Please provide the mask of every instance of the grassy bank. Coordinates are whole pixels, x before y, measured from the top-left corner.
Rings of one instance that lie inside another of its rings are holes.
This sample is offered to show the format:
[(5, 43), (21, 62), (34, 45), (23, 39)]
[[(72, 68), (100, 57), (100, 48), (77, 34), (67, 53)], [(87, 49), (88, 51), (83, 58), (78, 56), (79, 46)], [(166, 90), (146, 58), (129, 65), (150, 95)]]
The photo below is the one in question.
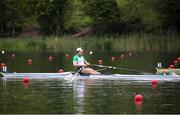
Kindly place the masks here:
[(101, 51), (111, 51), (109, 50), (118, 51), (134, 51), (138, 52), (149, 51), (160, 51), (165, 52), (163, 51), (171, 52), (175, 52), (180, 51), (180, 39), (177, 39), (180, 37), (179, 35), (174, 37), (166, 35), (158, 35), (140, 34), (142, 35), (136, 34), (131, 34), (133, 35), (111, 36), (107, 36), (109, 35), (99, 37), (95, 36), (89, 36), (77, 38), (71, 38), (70, 36), (58, 37), (50, 36), (52, 37), (44, 37), (24, 38), (12, 38), (0, 39), (0, 50), (15, 51), (42, 51), (46, 50), (59, 51), (72, 51), (76, 48), (80, 46), (88, 50)]

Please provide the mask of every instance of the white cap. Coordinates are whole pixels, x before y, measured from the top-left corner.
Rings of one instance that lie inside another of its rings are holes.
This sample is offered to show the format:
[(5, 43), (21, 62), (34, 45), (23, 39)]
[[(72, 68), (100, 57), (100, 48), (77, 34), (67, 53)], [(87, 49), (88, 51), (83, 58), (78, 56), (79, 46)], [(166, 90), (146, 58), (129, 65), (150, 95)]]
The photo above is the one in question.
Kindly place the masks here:
[(77, 52), (82, 51), (84, 50), (80, 47), (76, 49)]

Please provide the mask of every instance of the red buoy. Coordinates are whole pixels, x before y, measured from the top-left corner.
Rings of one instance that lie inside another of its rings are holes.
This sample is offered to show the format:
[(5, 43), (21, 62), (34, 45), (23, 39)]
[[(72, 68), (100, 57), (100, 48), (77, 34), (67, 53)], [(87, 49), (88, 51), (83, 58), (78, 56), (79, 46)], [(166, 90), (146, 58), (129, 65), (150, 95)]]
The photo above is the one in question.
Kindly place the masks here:
[(169, 67), (170, 69), (174, 69), (174, 65), (170, 65)]
[(128, 54), (131, 58), (132, 54), (130, 51)]
[(100, 58), (98, 61), (98, 64), (102, 65), (103, 63), (103, 62)]
[(6, 67), (5, 63), (1, 63), (1, 67), (2, 69), (5, 65)]
[(23, 79), (23, 83), (29, 83), (29, 78), (28, 77), (24, 77)]
[(113, 55), (111, 58), (112, 61), (115, 61), (115, 57)]
[(63, 73), (65, 71), (63, 69), (59, 69), (58, 72), (59, 73)]
[(174, 62), (174, 65), (178, 65), (178, 61), (176, 59)]
[(180, 64), (180, 57), (177, 58), (177, 59)]
[(168, 72), (165, 70), (162, 71), (164, 75), (165, 74)]
[(31, 65), (32, 63), (32, 59), (28, 59), (28, 64)]
[(69, 59), (70, 57), (70, 55), (68, 54), (66, 54), (66, 59)]
[(143, 96), (141, 94), (137, 94), (137, 96), (136, 94), (134, 98), (135, 102), (142, 102), (143, 100)]
[(10, 56), (13, 58), (15, 58), (16, 55), (14, 53)]
[(122, 59), (124, 59), (125, 55), (123, 54), (121, 54), (120, 57)]
[(48, 58), (48, 61), (52, 61), (53, 59), (52, 55), (51, 57), (50, 55)]
[(158, 84), (158, 81), (156, 80), (152, 80), (151, 82), (152, 86), (154, 84)]

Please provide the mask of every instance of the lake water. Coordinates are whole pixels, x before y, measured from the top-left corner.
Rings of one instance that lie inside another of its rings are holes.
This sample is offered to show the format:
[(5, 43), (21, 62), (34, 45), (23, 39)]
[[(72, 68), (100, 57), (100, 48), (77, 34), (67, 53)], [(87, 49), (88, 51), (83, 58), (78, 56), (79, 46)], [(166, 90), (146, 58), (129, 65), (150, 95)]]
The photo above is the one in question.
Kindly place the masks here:
[[(23, 83), (22, 80), (10, 80), (4, 81), (1, 77), (0, 82), (0, 113), (52, 113), (83, 114), (88, 113), (92, 114), (115, 113), (162, 113), (180, 113), (180, 82), (159, 82), (157, 86), (153, 87), (150, 81), (132, 81), (110, 80), (78, 80), (76, 84), (69, 83), (64, 80), (58, 79), (38, 79), (30, 80), (30, 83), (26, 84)], [(74, 52), (58, 52), (59, 53), (51, 52), (5, 52), (4, 56), (1, 53), (1, 63), (4, 62), (8, 67), (8, 71), (13, 72), (56, 72), (62, 68), (66, 71), (72, 71), (76, 70), (72, 66), (72, 57), (74, 54)], [(180, 56), (180, 52), (171, 53), (163, 52), (145, 52), (147, 53), (139, 52), (132, 52), (132, 56), (128, 56), (128, 52), (94, 52), (91, 56), (87, 50), (84, 55), (89, 62), (97, 64), (98, 60), (102, 59), (104, 65), (110, 65), (118, 67), (134, 69), (143, 71), (151, 73), (155, 73), (155, 68), (158, 62), (162, 62), (163, 67), (168, 67), (176, 58)], [(143, 102), (140, 104), (134, 102), (134, 96), (137, 94), (141, 94), (143, 97)], [(139, 74), (134, 72), (118, 70), (112, 70), (108, 69), (107, 71), (112, 73), (116, 73)], [(31, 58), (32, 60), (32, 64), (28, 66), (27, 60)], [(53, 57), (53, 61), (48, 61), (49, 56)], [(71, 56), (67, 60), (65, 55), (66, 55), (67, 53)], [(122, 53), (125, 55), (123, 59), (119, 57)], [(112, 56), (115, 56), (115, 61), (110, 60)], [(15, 53), (15, 57), (12, 59), (12, 53)]]

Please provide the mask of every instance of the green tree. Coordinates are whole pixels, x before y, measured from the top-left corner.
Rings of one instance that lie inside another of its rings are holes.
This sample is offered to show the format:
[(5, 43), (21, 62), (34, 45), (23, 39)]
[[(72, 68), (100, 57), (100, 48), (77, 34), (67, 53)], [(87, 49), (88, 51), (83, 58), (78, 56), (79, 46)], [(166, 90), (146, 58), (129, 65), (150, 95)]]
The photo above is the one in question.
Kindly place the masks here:
[(35, 12), (35, 8), (33, 8), (36, 3), (36, 1), (30, 0), (6, 0), (5, 2), (6, 10), (5, 14), (6, 22), (6, 26), (8, 31), (11, 31), (12, 34), (15, 34), (23, 29), (27, 22)]
[(4, 5), (4, 0), (0, 0), (0, 34), (4, 33), (5, 27), (5, 18), (4, 20), (5, 17), (5, 13), (4, 15), (5, 10)]
[(157, 3), (155, 9), (156, 7), (156, 10), (158, 13), (162, 22), (163, 22), (162, 27), (164, 29), (169, 31), (170, 32), (174, 32), (172, 33), (179, 31), (180, 29), (180, 12), (179, 14), (180, 10), (180, 1), (178, 0), (157, 0)]
[(84, 28), (92, 25), (92, 18), (84, 13), (83, 8), (84, 5), (81, 0), (68, 0), (68, 1), (65, 6), (64, 21), (64, 25), (66, 32), (71, 33), (77, 32)]
[(36, 14), (37, 14), (38, 21), (43, 32), (47, 34), (61, 35), (64, 34), (64, 9), (66, 2), (66, 0), (39, 0), (38, 4), (37, 5), (37, 10)]
[(120, 9), (122, 13), (121, 18), (122, 23), (125, 25), (125, 30), (128, 31), (153, 31), (154, 29), (155, 28), (160, 27), (161, 24), (155, 9), (154, 6), (156, 5), (156, 1), (154, 0), (116, 0), (117, 4), (118, 4), (118, 8)]
[(93, 21), (93, 26), (96, 31), (99, 32), (105, 33), (106, 32), (118, 32), (120, 30), (120, 26), (121, 24), (119, 23), (120, 17), (120, 12), (118, 8), (118, 6), (115, 0), (82, 0), (82, 1), (84, 4), (84, 11), (87, 15), (91, 17)]

